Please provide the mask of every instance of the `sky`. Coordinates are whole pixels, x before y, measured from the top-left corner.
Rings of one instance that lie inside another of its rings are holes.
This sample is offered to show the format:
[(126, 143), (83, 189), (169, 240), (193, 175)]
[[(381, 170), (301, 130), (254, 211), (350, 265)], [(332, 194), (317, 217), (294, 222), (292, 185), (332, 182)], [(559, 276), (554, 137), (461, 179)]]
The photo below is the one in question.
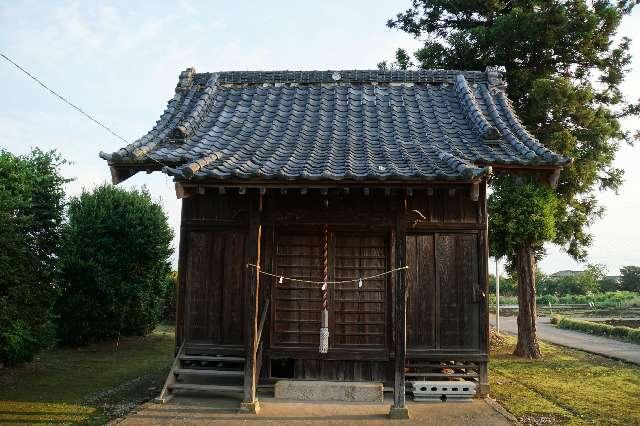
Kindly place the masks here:
[[(152, 127), (172, 97), (180, 72), (190, 66), (201, 72), (232, 70), (284, 70), (373, 69), (382, 59), (391, 59), (396, 48), (401, 47), (413, 52), (422, 42), (400, 31), (386, 28), (386, 20), (410, 6), (409, 0), (393, 2), (378, 0), (302, 2), (292, 1), (205, 1), (199, 2), (177, 1), (132, 2), (28, 1), (6, 0), (0, 3), (0, 50), (77, 105), (130, 141), (137, 139)], [(57, 150), (72, 163), (63, 167), (63, 174), (74, 179), (66, 188), (70, 197), (110, 180), (108, 166), (98, 156), (98, 151), (113, 152), (123, 145), (121, 141), (53, 96), (8, 63), (0, 60), (0, 147), (17, 154), (27, 153), (32, 147)], [(606, 216), (591, 225), (594, 238), (588, 261), (605, 265), (611, 275), (616, 275), (621, 266), (640, 263), (640, 229), (637, 224), (640, 208), (640, 149), (624, 145), (619, 151), (615, 165), (626, 170), (625, 183), (618, 194), (600, 193), (597, 197), (607, 209)], [(146, 186), (154, 198), (162, 204), (176, 233), (176, 248), (180, 214), (180, 201), (176, 199), (172, 179), (157, 171), (150, 175), (140, 173), (120, 185), (127, 188)], [(584, 265), (575, 262), (557, 247), (549, 246), (547, 256), (540, 264), (542, 271), (549, 273), (564, 269), (583, 269)], [(640, 52), (640, 7), (624, 20), (618, 35), (632, 38), (632, 52)], [(640, 99), (640, 57), (638, 53), (623, 88), (630, 100)], [(628, 119), (623, 124), (629, 130), (640, 128), (640, 119)]]

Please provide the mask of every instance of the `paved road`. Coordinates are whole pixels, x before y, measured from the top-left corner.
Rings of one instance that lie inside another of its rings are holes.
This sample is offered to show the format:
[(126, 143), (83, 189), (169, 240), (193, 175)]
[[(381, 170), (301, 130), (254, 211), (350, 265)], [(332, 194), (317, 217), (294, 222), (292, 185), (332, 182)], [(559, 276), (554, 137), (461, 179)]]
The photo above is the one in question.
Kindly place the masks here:
[[(548, 317), (539, 317), (537, 324), (537, 328), (538, 336), (541, 340), (606, 356), (612, 358), (626, 361), (640, 365), (640, 345), (618, 341), (618, 340), (592, 335), (575, 331), (562, 329), (557, 328), (550, 324)], [(501, 332), (505, 332), (513, 334), (517, 334), (517, 328), (516, 317), (501, 317), (500, 322)], [(495, 326), (495, 315), (491, 315), (491, 324)]]

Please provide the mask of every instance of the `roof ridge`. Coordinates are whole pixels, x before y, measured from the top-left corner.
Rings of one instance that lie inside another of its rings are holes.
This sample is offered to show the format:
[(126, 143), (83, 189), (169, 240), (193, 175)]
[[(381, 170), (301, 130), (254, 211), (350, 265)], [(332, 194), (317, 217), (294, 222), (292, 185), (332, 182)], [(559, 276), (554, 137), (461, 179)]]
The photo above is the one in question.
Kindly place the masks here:
[(415, 70), (292, 70), (221, 71), (214, 73), (205, 72), (197, 73), (194, 68), (189, 68), (181, 73), (178, 88), (183, 89), (196, 85), (205, 86), (212, 75), (217, 74), (217, 84), (297, 84), (332, 83), (397, 83), (454, 84), (458, 75), (462, 75), (470, 84), (483, 83), (493, 86), (504, 86), (504, 82), (501, 72), (495, 67), (487, 67), (484, 71), (474, 70), (425, 69)]

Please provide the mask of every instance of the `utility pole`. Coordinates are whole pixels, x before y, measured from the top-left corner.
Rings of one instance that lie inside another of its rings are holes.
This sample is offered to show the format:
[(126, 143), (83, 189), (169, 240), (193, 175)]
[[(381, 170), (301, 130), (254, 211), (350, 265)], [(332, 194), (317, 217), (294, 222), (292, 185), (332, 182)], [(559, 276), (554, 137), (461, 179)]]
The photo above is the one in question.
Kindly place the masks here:
[(499, 258), (495, 257), (495, 271), (496, 293), (496, 330), (499, 334), (500, 330), (500, 290), (499, 283), (500, 279), (499, 268)]

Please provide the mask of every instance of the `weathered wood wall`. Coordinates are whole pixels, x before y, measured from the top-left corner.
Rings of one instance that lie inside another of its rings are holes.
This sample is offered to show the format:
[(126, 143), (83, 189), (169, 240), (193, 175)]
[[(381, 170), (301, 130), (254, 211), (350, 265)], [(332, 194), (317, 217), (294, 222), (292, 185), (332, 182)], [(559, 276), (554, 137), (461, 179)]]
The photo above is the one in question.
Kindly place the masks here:
[[(486, 220), (483, 187), (478, 202), (471, 199), (471, 184), (414, 189), (408, 197), (404, 189), (390, 190), (353, 188), (349, 191), (310, 189), (305, 194), (298, 189), (266, 190), (259, 218), (262, 224), (261, 266), (264, 271), (304, 280), (323, 281), (323, 228), (327, 226), (329, 238), (329, 280), (347, 280), (381, 273), (397, 266), (394, 253), (397, 210), (406, 197), (408, 201), (406, 249), (407, 263), (407, 352), (436, 354), (468, 353), (486, 357), (486, 301), (484, 297), (486, 290)], [(279, 284), (277, 278), (261, 276), (260, 299), (271, 298), (271, 309), (263, 337), (268, 359), (294, 358), (293, 376), (302, 378), (393, 381), (393, 330), (393, 277), (388, 275), (367, 281), (359, 289), (357, 282), (332, 285), (329, 294), (330, 330), (330, 352), (324, 355), (317, 353), (322, 295), (319, 285), (286, 281)], [(180, 259), (180, 277), (178, 334), (188, 339), (209, 340), (213, 343), (240, 344), (244, 341), (243, 304), (247, 271), (244, 250), (247, 234), (250, 200), (258, 197), (258, 190), (248, 189), (244, 195), (233, 189), (221, 194), (213, 190), (184, 199)], [(269, 375), (269, 362), (264, 362), (263, 375)]]

